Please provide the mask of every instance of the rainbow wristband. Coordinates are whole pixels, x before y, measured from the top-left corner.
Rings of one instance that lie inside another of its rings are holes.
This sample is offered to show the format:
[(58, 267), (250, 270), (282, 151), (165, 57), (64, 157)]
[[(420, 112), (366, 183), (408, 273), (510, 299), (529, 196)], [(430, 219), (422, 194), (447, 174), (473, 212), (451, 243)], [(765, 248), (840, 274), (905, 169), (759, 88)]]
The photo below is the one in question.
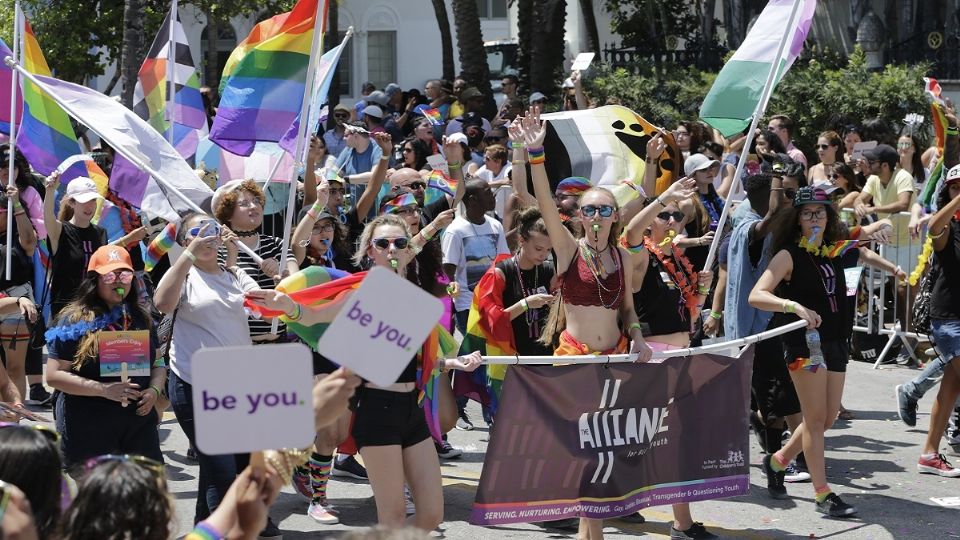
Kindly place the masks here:
[(545, 152), (543, 146), (538, 148), (529, 148), (527, 149), (529, 160), (530, 165), (543, 164), (545, 161)]
[(223, 536), (217, 529), (205, 521), (204, 521), (197, 524), (192, 532), (186, 536), (184, 540), (222, 540)]

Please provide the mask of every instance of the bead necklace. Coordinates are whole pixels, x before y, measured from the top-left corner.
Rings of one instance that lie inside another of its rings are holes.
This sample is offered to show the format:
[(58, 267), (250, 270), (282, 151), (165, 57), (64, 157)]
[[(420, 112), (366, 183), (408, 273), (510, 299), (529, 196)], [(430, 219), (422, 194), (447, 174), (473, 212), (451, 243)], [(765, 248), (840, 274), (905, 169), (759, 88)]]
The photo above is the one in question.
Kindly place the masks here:
[[(591, 251), (596, 252), (586, 244), (586, 240), (580, 242), (581, 256), (597, 284), (598, 296), (601, 305), (607, 309), (612, 309), (620, 297), (623, 287), (623, 278), (620, 271), (621, 266), (618, 251), (613, 258), (615, 266), (613, 272), (618, 275), (618, 283), (613, 300), (609, 304), (603, 300), (603, 291), (610, 292), (614, 291), (605, 287), (602, 282), (603, 276), (597, 268), (591, 264), (591, 259), (594, 257)], [(597, 252), (596, 259), (608, 248), (604, 248), (604, 250)], [(600, 270), (602, 270), (602, 264)]]
[(706, 194), (699, 194), (700, 200), (707, 211), (710, 218), (710, 226), (711, 230), (715, 230), (720, 218), (720, 211), (718, 208), (722, 209), (723, 205), (722, 199), (715, 193), (708, 193)]
[[(531, 288), (529, 289), (525, 286), (520, 265), (519, 253), (513, 257), (517, 270), (517, 274), (521, 290), (522, 297), (525, 298), (537, 292), (539, 285), (539, 265), (534, 265), (534, 280)], [(541, 333), (539, 324), (541, 308), (533, 309), (528, 308), (524, 313), (525, 318), (528, 328), (528, 334), (530, 338), (539, 338)]]
[[(698, 277), (687, 258), (675, 249), (671, 251), (673, 260), (661, 250), (659, 246), (648, 237), (644, 237), (644, 243), (647, 250), (654, 255), (670, 276), (672, 280), (681, 292), (685, 305), (693, 319), (699, 308), (697, 287)], [(683, 267), (683, 272), (677, 270), (674, 260)]]
[(824, 290), (827, 296), (830, 307), (832, 313), (838, 313), (838, 306), (836, 294), (836, 288), (837, 278), (835, 270), (832, 264), (828, 260), (821, 263), (814, 259), (815, 255), (822, 258), (828, 258), (823, 255), (818, 255), (808, 252), (808, 257), (810, 258), (811, 264), (817, 268), (817, 272)]

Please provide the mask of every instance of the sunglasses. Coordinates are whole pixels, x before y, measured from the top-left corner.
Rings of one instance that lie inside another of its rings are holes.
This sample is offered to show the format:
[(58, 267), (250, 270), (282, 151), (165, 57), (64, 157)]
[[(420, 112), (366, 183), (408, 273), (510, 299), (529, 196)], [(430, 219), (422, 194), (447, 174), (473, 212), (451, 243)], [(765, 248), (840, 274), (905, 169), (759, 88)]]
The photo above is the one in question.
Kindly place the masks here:
[(421, 181), (416, 181), (408, 184), (408, 187), (412, 190), (422, 190), (426, 188), (426, 183)]
[(339, 119), (345, 119), (349, 118), (349, 114), (334, 114), (334, 118)]
[(672, 212), (659, 212), (656, 217), (664, 221), (668, 221), (672, 218), (675, 222), (680, 223), (685, 217), (683, 213), (679, 211)]
[(409, 244), (409, 239), (405, 237), (399, 237), (397, 238), (377, 238), (372, 240), (371, 244), (378, 250), (387, 250), (391, 245), (400, 250), (406, 249)]
[(504, 137), (491, 136), (483, 138), (484, 142), (489, 143), (495, 143), (503, 140), (505, 137)]
[(913, 146), (912, 142), (903, 142), (896, 145), (898, 146), (896, 147), (905, 149), (913, 147)]
[(832, 174), (828, 174), (827, 177), (832, 180), (843, 178), (844, 177), (840, 175), (835, 173), (830, 173)]
[(127, 284), (131, 283), (134, 275), (133, 271), (124, 270), (123, 271), (111, 272), (100, 276), (100, 280), (105, 284), (113, 284), (119, 280), (122, 284)]
[(826, 144), (820, 144), (816, 146), (818, 147), (817, 148), (821, 150), (827, 150), (832, 145)]
[(612, 205), (586, 205), (580, 207), (580, 212), (584, 217), (591, 218), (599, 212), (600, 217), (605, 218), (612, 216), (614, 209)]
[(59, 433), (53, 429), (44, 425), (36, 424), (20, 424), (8, 422), (0, 422), (0, 429), (7, 428), (17, 428), (30, 429), (39, 432), (49, 440), (54, 443), (58, 443), (60, 439)]
[(402, 147), (402, 153), (410, 153), (415, 151), (411, 148), (404, 147), (403, 149)]
[(325, 233), (334, 231), (334, 226), (331, 224), (327, 224), (323, 225), (315, 225), (312, 229), (313, 234)]
[[(219, 236), (221, 233), (221, 229), (219, 225), (214, 224), (208, 227), (203, 237), (210, 237)], [(196, 237), (200, 235), (200, 232), (207, 223), (213, 223), (208, 221), (199, 225), (188, 230), (188, 235), (192, 237)]]
[(91, 458), (86, 461), (84, 467), (84, 471), (88, 472), (101, 464), (113, 462), (129, 462), (149, 471), (159, 478), (163, 477), (165, 473), (165, 468), (164, 464), (152, 459), (140, 455), (118, 454), (108, 454)]

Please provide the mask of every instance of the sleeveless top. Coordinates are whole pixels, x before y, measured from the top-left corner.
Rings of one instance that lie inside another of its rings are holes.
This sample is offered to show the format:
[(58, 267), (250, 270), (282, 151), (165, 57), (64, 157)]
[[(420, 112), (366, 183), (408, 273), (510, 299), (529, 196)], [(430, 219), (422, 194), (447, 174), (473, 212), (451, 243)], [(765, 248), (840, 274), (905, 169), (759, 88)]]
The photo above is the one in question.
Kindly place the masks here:
[(584, 260), (580, 255), (580, 247), (578, 246), (575, 256), (563, 277), (561, 285), (561, 293), (563, 297), (563, 301), (572, 305), (606, 307), (610, 309), (619, 309), (622, 303), (624, 295), (624, 274), (623, 261), (619, 251), (616, 247), (612, 247), (618, 266), (618, 271), (613, 272), (598, 282)]
[[(640, 289), (633, 294), (634, 306), (642, 326), (644, 336), (664, 335), (679, 332), (689, 332), (691, 328), (689, 313), (681, 291), (655, 255), (651, 253), (649, 257), (649, 264)], [(678, 268), (682, 271), (681, 265), (675, 264)]]
[[(852, 327), (847, 318), (849, 313), (846, 283), (841, 257), (829, 258), (813, 255), (794, 243), (785, 248), (791, 256), (793, 264), (790, 282), (783, 281), (778, 287), (776, 294), (782, 298), (794, 301), (803, 306), (816, 312), (821, 318), (821, 324), (817, 329), (822, 341), (847, 341)], [(789, 348), (805, 348), (805, 327), (783, 335), (782, 341)], [(794, 314), (776, 314), (786, 324), (800, 319)]]
[[(555, 272), (552, 262), (547, 261), (530, 270), (520, 270), (514, 257), (500, 261), (496, 266), (503, 272), (505, 279), (502, 302), (505, 307), (511, 306), (529, 295), (538, 293), (548, 294), (551, 281)], [(511, 321), (517, 353), (526, 356), (553, 356), (553, 348), (545, 346), (538, 341), (542, 328), (546, 323), (549, 312), (549, 304), (539, 309), (531, 308)]]

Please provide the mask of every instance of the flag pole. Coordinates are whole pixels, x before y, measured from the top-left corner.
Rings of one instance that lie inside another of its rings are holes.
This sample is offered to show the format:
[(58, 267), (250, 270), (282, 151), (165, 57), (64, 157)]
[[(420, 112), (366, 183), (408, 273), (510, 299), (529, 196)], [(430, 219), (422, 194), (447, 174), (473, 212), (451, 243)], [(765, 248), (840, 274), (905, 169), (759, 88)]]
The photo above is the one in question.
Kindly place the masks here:
[[(84, 124), (89, 129), (109, 144), (121, 155), (137, 167), (146, 172), (167, 191), (177, 196), (192, 210), (202, 214), (207, 213), (174, 186), (168, 183), (156, 170), (129, 151), (122, 145), (114, 145), (96, 126)], [(47, 89), (44, 84), (9, 56), (4, 61), (8, 66), (17, 71), (24, 77), (38, 86), (68, 114), (79, 122), (83, 123), (80, 117), (74, 110), (72, 106)], [(251, 256), (258, 265), (263, 260), (250, 248), (241, 242), (235, 241), (239, 248)]]
[[(11, 74), (10, 127), (8, 161), (8, 176), (6, 180), (6, 186), (14, 185), (16, 179), (14, 174), (16, 147), (16, 139), (18, 128), (16, 112), (17, 99), (18, 75), (14, 69)], [(11, 278), (12, 268), (13, 216), (13, 200), (8, 197), (7, 206), (7, 217), (5, 269), (5, 278), (8, 282)], [(22, 35), (21, 28), (21, 10), (19, 0), (15, 0), (14, 9), (14, 22), (12, 50), (13, 55), (16, 59), (21, 51), (20, 43)]]
[[(323, 0), (317, 4), (313, 32), (313, 37), (300, 112), (300, 122), (296, 141), (295, 160), (291, 174), (287, 208), (284, 220), (284, 233), (282, 239), (278, 273), (282, 276), (286, 266), (295, 207), (297, 189), (296, 188), (297, 176), (301, 163), (299, 163), (305, 143), (305, 134), (308, 122), (308, 109), (310, 104), (316, 69), (316, 57), (322, 38), (323, 28), (327, 10), (327, 0)], [(274, 318), (271, 328), (271, 334), (277, 334), (279, 320)]]
[[(792, 9), (787, 25), (778, 47), (777, 53), (772, 63), (759, 101), (753, 114), (750, 127), (746, 135), (746, 139), (737, 164), (732, 185), (729, 193), (733, 194), (740, 189), (741, 177), (746, 161), (745, 160), (755, 136), (755, 131), (759, 122), (763, 115), (770, 99), (786, 46), (792, 39), (795, 28), (795, 22), (800, 12), (800, 8), (807, 0), (795, 0)], [(716, 257), (721, 238), (721, 233), (728, 217), (731, 201), (733, 197), (728, 194), (716, 229), (717, 233), (713, 239), (703, 269), (711, 268)]]
[(177, 9), (177, 0), (171, 0), (170, 12), (168, 16), (168, 35), (166, 73), (166, 96), (165, 112), (166, 120), (170, 123), (167, 132), (167, 140), (172, 147), (174, 142), (175, 102), (175, 94), (176, 90), (174, 77), (175, 75), (174, 64), (176, 59), (175, 44), (175, 36), (174, 32), (175, 24), (178, 18)]

